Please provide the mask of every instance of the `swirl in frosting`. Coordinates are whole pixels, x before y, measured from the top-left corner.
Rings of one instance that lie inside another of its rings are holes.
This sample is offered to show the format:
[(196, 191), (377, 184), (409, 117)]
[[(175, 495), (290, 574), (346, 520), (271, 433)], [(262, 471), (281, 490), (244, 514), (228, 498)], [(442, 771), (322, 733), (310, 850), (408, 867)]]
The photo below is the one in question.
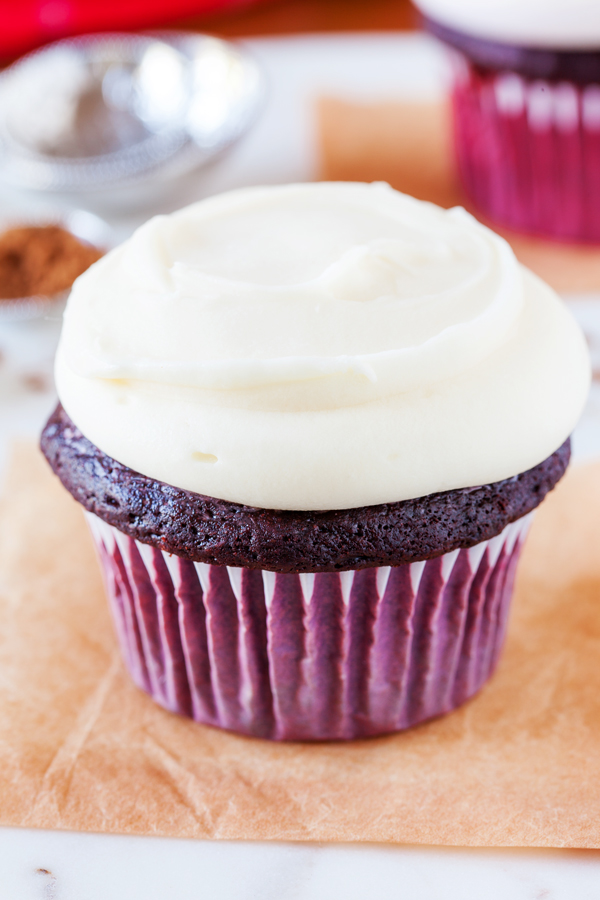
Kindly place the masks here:
[(600, 50), (600, 3), (596, 0), (515, 0), (416, 0), (416, 5), (428, 17), (448, 27), (482, 39), (536, 48), (547, 48), (557, 50)]
[(382, 184), (320, 183), (240, 190), (197, 203), (172, 215), (152, 219), (77, 280), (68, 303), (56, 367), (59, 397), (77, 427), (105, 453), (143, 474), (184, 489), (252, 506), (298, 510), (347, 508), (409, 499), (434, 492), (503, 480), (539, 463), (560, 446), (574, 427), (587, 395), (590, 373), (586, 346), (578, 327), (556, 294), (518, 263), (507, 243), (461, 209), (446, 211), (403, 195)]

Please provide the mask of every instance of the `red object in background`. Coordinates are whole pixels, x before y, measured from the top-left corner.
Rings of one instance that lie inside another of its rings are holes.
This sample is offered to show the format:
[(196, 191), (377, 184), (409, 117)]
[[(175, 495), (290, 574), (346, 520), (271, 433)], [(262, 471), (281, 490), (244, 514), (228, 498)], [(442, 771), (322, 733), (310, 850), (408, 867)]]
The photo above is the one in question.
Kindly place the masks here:
[(63, 37), (90, 32), (130, 30), (152, 27), (187, 16), (222, 13), (230, 9), (238, 11), (266, 0), (0, 0), (0, 58), (8, 59), (46, 43)]

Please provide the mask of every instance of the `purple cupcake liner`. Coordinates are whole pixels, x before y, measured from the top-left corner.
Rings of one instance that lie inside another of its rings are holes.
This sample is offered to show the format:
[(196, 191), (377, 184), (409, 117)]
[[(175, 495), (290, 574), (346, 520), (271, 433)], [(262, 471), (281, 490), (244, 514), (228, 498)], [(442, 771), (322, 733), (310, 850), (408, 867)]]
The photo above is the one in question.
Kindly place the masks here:
[(600, 242), (600, 85), (526, 78), (516, 73), (481, 69), (462, 56), (457, 56), (453, 101), (456, 149), (460, 176), (467, 194), (477, 208), (495, 222), (514, 229), (559, 239), (592, 242)]
[(465, 550), (457, 550), (434, 559), (395, 567), (372, 568), (336, 573), (288, 574), (191, 562), (133, 539), (91, 514), (87, 514), (101, 561), (105, 583), (122, 652), (134, 682), (163, 707), (201, 722), (249, 735), (279, 740), (324, 740), (357, 738), (398, 731), (451, 710), (476, 693), (494, 670), (503, 641), (516, 564), (532, 514), (507, 526), (499, 536)]

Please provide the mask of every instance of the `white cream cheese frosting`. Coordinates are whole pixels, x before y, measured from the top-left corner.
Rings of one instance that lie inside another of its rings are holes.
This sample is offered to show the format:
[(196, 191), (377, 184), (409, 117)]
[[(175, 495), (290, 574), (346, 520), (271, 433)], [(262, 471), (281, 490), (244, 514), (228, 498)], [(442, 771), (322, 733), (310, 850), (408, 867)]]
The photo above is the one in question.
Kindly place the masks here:
[(396, 501), (505, 479), (540, 463), (567, 439), (580, 415), (589, 388), (590, 367), (583, 335), (563, 303), (545, 284), (518, 264), (508, 244), (461, 209), (447, 211), (401, 194), (382, 184), (320, 183), (240, 190), (202, 201), (169, 216), (152, 219), (78, 279), (69, 298), (55, 369), (60, 401), (79, 429), (105, 453), (139, 472), (175, 486), (222, 499), (265, 508), (307, 510), (346, 508)]
[(416, 4), (425, 15), (446, 26), (479, 38), (531, 47), (562, 49), (600, 49), (600, 0), (416, 0)]

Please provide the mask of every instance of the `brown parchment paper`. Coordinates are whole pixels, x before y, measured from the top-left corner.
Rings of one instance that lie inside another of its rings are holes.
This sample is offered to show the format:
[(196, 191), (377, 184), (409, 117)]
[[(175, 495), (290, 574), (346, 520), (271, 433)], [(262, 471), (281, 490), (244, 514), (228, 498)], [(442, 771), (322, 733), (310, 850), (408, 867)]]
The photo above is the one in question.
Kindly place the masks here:
[(476, 699), (451, 715), (399, 735), (345, 744), (277, 745), (200, 726), (161, 710), (130, 683), (119, 661), (92, 545), (79, 507), (61, 487), (35, 449), (24, 444), (15, 455), (0, 512), (0, 824), (8, 825), (210, 838), (396, 842), (486, 846), (600, 847), (600, 463), (573, 470), (539, 511), (522, 560), (506, 649), (497, 674)]
[[(460, 205), (470, 208), (455, 173), (450, 110), (448, 104), (441, 102), (416, 103), (406, 102), (356, 103), (332, 97), (322, 97), (317, 104), (317, 112), (320, 153), (320, 177), (325, 180), (386, 181), (399, 190), (446, 207)], [(510, 242), (518, 259), (562, 293), (600, 291), (600, 248), (539, 239), (517, 234), (487, 222)], [(486, 221), (476, 210), (471, 209), (481, 220)]]

